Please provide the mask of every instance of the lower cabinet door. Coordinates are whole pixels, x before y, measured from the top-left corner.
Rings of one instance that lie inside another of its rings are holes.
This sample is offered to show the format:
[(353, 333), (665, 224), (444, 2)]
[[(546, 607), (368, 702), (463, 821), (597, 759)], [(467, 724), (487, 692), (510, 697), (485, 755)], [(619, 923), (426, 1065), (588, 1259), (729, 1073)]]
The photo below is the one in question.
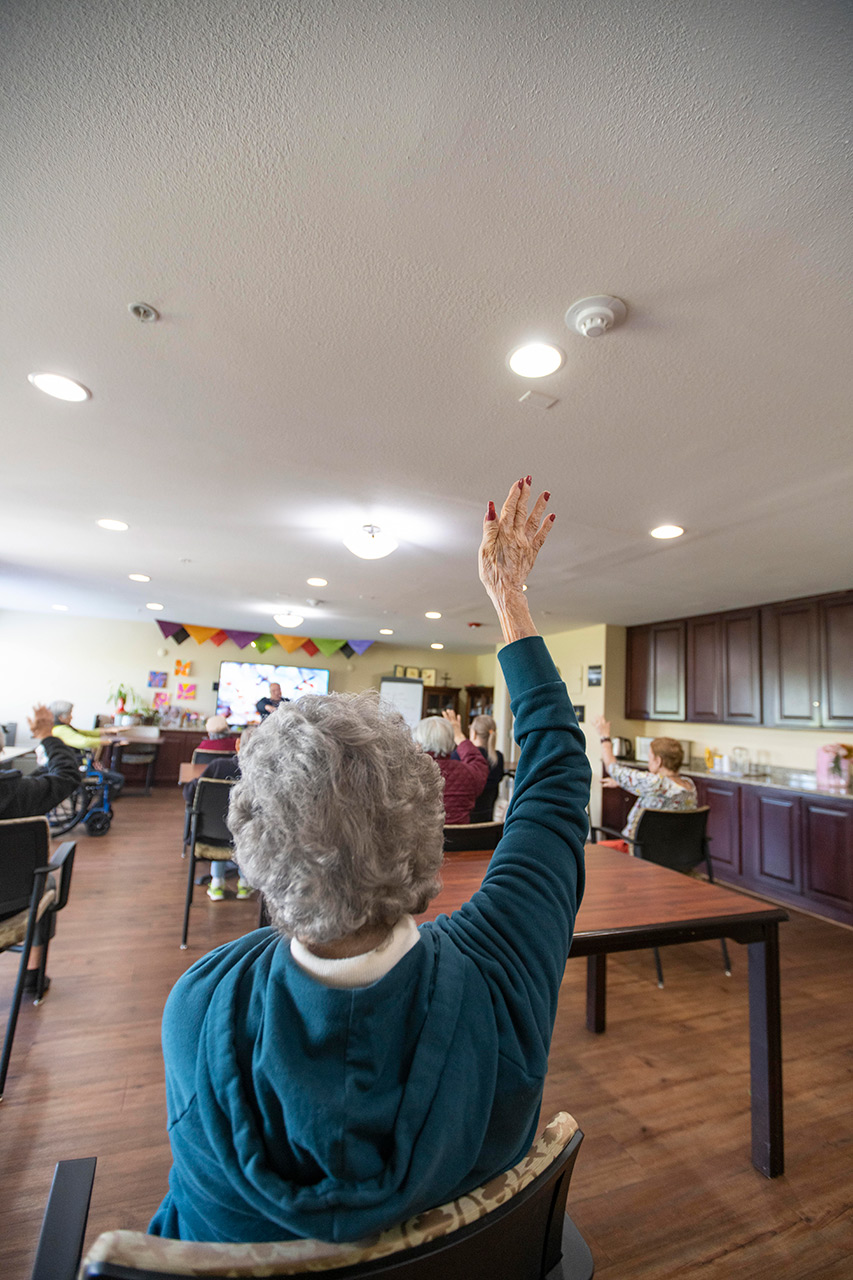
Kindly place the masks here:
[[(602, 825), (620, 833), (626, 825), (628, 814), (636, 801), (636, 797), (620, 788), (612, 788), (604, 787), (602, 791)], [(611, 839), (615, 837), (609, 835), (603, 838)]]
[(803, 893), (805, 898), (825, 908), (830, 908), (832, 916), (853, 924), (853, 801), (835, 800), (829, 797), (804, 797), (801, 801), (803, 847), (808, 851), (804, 873)]
[(744, 883), (760, 892), (764, 890), (770, 894), (780, 893), (786, 896), (800, 893), (802, 885), (802, 852), (799, 796), (759, 786), (743, 786), (742, 791), (742, 836)]
[(742, 874), (740, 795), (743, 789), (739, 784), (700, 777), (696, 782), (699, 805), (709, 805), (707, 833), (710, 839), (710, 856), (715, 877), (728, 882), (740, 882)]

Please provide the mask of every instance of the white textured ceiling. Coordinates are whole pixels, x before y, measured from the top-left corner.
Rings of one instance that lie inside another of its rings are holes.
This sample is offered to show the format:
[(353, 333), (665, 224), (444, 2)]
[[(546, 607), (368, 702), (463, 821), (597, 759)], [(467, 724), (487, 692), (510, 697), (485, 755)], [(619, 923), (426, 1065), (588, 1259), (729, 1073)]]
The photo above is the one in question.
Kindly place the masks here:
[[(0, 377), (0, 591), (7, 606), (148, 619), (146, 600), (163, 601), (166, 619), (269, 630), (272, 608), (301, 607), (304, 634), (373, 638), (386, 625), (401, 642), (483, 647), (497, 639), (483, 598), (473, 556), (484, 504), (525, 472), (551, 491), (558, 519), (529, 595), (546, 629), (602, 621), (628, 623), (850, 586), (853, 500), (851, 221), (851, 6), (826, 0), (565, 0), (561, 3), (264, 2), (7, 1), (0, 14), (0, 91), (3, 95)], [(603, 341), (569, 335), (562, 314), (575, 299), (608, 291), (626, 300), (629, 320)], [(505, 354), (528, 335), (556, 340), (569, 357), (559, 373), (527, 385), (507, 370)], [(384, 561), (358, 562), (339, 543), (340, 526), (370, 520), (397, 531), (401, 549)], [(25, 380), (35, 368), (70, 373), (94, 391), (89, 404), (49, 401)], [(673, 520), (689, 531), (677, 544), (653, 543), (647, 530)], [(559, 399), (545, 412), (518, 404), (530, 384)], [(142, 326), (126, 310), (137, 299), (157, 306), (163, 321)], [(129, 534), (107, 535), (93, 525), (99, 515), (128, 520)], [(150, 573), (150, 587), (128, 583), (129, 571)], [(330, 580), (322, 591), (304, 586), (310, 574)]]

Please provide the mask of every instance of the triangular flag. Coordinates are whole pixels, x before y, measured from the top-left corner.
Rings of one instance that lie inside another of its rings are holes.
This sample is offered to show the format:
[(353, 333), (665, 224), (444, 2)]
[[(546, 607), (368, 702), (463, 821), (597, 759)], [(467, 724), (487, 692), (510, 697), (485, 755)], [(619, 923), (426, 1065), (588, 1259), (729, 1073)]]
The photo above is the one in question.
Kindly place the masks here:
[(264, 653), (275, 644), (275, 636), (271, 634), (262, 634), (256, 639), (255, 646), (259, 653)]
[(173, 633), (171, 638), (178, 644), (182, 644), (185, 640), (189, 638), (189, 633), (183, 625), (178, 628), (178, 630)]
[(302, 645), (302, 647), (309, 656), (315, 656), (319, 651), (319, 649), (312, 639), (306, 639)]
[(354, 655), (355, 651), (348, 642), (344, 643), (340, 651), (346, 658), (350, 658)]
[(227, 632), (223, 630), (220, 630), (213, 634), (210, 638), (211, 643), (218, 647), (222, 645), (228, 638)]
[(189, 634), (198, 644), (202, 644), (213, 636), (217, 634), (218, 629), (214, 627), (209, 627), (191, 626), (185, 623), (185, 628)]
[(162, 621), (157, 618), (157, 624), (164, 638), (170, 638), (177, 632), (182, 629), (182, 624)]
[(284, 650), (288, 653), (293, 653), (304, 645), (307, 637), (300, 637), (289, 635), (275, 634), (275, 639)]
[(240, 649), (247, 647), (252, 641), (256, 641), (259, 633), (246, 632), (237, 630), (227, 630), (228, 637), (236, 643)]
[(339, 650), (346, 642), (345, 640), (332, 639), (328, 638), (313, 638), (314, 643), (319, 651), (326, 656), (330, 656)]
[(350, 640), (346, 643), (359, 655), (361, 655), (375, 642), (372, 640)]

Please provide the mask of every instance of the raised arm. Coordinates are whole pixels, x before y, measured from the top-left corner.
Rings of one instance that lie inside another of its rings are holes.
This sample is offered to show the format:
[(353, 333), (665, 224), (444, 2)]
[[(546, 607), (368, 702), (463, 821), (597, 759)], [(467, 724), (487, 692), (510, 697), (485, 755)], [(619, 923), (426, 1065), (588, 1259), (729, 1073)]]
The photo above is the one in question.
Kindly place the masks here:
[(73, 750), (53, 735), (53, 717), (47, 707), (39, 705), (33, 708), (33, 716), (28, 721), (32, 736), (43, 744), (48, 759), (45, 771), (17, 779), (15, 783), (14, 814), (8, 812), (5, 816), (26, 817), (42, 815), (48, 812), (73, 792), (80, 783), (78, 760)]

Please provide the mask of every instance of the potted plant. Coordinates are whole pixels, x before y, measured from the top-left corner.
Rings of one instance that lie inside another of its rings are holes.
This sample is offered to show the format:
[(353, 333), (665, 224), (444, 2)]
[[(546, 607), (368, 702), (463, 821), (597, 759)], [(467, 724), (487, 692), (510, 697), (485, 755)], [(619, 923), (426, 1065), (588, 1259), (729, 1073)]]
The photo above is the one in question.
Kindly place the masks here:
[(132, 688), (122, 683), (111, 686), (107, 701), (115, 704), (114, 720), (117, 725), (128, 726), (140, 722), (136, 713), (128, 711), (128, 702), (132, 700), (135, 704), (139, 702), (138, 696)]

